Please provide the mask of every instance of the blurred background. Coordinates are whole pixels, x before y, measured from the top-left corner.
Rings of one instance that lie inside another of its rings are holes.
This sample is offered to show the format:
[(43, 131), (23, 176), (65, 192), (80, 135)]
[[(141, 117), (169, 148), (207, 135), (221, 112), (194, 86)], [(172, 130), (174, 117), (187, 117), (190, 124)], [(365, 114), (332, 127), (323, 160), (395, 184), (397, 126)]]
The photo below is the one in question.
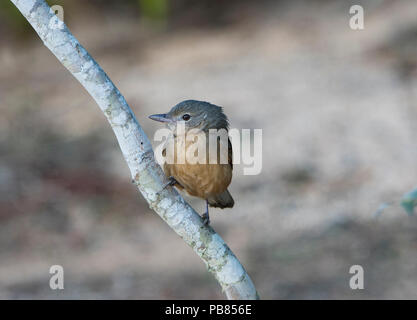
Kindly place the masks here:
[[(125, 97), (150, 139), (159, 125), (146, 118), (150, 114), (167, 111), (175, 104), (186, 99), (206, 100), (224, 107), (233, 128), (263, 128), (263, 170), (259, 176), (243, 176), (241, 166), (236, 166), (230, 190), (236, 202), (234, 209), (211, 211), (212, 225), (226, 241), (244, 265), (263, 299), (333, 299), (417, 298), (417, 217), (407, 215), (398, 203), (402, 195), (417, 186), (417, 2), (412, 0), (301, 1), (133, 0), (129, 1), (73, 0), (47, 2), (64, 6), (64, 21), (73, 33), (104, 69)], [(91, 97), (46, 48), (17, 10), (7, 1), (0, 2), (0, 299), (104, 299), (216, 299), (224, 297), (217, 283), (196, 255), (147, 205), (130, 181), (130, 175), (111, 129)], [(54, 264), (63, 265), (65, 272), (65, 290), (49, 289), (49, 267)], [(349, 26), (349, 7), (356, 4), (363, 5), (365, 29), (354, 31)], [(365, 290), (351, 290), (349, 268), (357, 264), (363, 266), (365, 273)], [(199, 212), (203, 212), (203, 201), (187, 198)], [(383, 203), (391, 203), (382, 211), (376, 212)]]

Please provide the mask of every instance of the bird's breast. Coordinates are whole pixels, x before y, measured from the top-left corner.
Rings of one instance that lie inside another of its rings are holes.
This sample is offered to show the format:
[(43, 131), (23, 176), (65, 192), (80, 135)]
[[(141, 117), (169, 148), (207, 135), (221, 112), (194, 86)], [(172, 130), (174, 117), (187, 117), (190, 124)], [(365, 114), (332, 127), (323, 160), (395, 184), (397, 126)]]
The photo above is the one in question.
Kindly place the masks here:
[[(172, 143), (174, 147), (174, 163), (164, 163), (164, 169), (166, 176), (173, 176), (190, 195), (206, 199), (210, 196), (222, 193), (226, 190), (230, 183), (232, 178), (232, 169), (229, 163), (223, 164), (219, 163), (213, 164), (208, 164), (208, 146), (206, 149), (206, 163), (190, 163), (187, 156), (177, 158), (177, 150), (184, 150), (185, 154), (196, 151), (196, 140), (188, 138), (186, 139), (178, 137), (171, 137), (171, 141), (167, 140), (167, 144)], [(184, 161), (182, 163), (178, 163), (179, 158)], [(204, 132), (200, 132), (199, 134), (204, 134)]]

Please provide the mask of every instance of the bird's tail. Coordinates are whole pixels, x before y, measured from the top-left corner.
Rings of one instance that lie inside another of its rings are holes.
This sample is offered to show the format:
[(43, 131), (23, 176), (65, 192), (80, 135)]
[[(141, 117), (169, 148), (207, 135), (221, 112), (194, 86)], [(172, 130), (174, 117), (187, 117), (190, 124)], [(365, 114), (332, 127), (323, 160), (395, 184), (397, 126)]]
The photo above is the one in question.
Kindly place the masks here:
[(232, 208), (234, 205), (234, 201), (231, 195), (228, 190), (226, 190), (222, 193), (214, 196), (209, 197), (207, 200), (209, 204), (211, 207), (228, 208)]

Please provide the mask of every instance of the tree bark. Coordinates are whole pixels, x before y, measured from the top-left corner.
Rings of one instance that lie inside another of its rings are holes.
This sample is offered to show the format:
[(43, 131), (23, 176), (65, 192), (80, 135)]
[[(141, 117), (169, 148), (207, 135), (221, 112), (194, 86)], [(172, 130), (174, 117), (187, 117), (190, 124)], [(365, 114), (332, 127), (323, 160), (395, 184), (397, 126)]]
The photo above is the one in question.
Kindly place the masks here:
[(11, 0), (33, 27), (46, 46), (83, 86), (94, 99), (106, 117), (112, 128), (131, 173), (132, 179), (149, 205), (193, 250), (205, 263), (209, 271), (213, 273), (226, 295), (228, 299), (259, 299), (257, 292), (252, 281), (239, 261), (220, 236), (209, 226), (204, 225), (201, 218), (176, 190), (170, 187), (162, 190), (164, 184), (167, 180), (160, 166), (156, 163), (151, 144), (124, 98), (102, 69), (70, 32), (64, 23), (60, 21), (44, 0)]

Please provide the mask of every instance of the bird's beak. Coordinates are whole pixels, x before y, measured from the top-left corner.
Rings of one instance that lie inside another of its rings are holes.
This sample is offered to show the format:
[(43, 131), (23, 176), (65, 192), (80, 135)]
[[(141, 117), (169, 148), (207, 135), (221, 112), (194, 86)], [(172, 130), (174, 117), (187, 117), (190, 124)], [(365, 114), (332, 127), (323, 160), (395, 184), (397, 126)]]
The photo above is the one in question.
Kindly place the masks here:
[(150, 115), (149, 118), (156, 121), (161, 122), (167, 123), (171, 123), (174, 121), (170, 118), (169, 118), (167, 114), (153, 114), (155, 115)]

